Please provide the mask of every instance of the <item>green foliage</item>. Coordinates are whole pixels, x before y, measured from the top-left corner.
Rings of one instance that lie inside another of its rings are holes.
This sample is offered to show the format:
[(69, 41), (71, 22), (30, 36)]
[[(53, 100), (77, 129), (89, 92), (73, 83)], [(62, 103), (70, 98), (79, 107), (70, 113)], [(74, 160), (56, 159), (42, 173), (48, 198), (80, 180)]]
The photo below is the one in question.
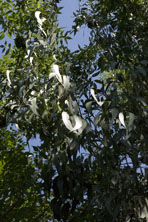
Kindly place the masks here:
[(1, 129), (0, 134), (1, 135), (0, 142), (1, 145), (0, 150), (0, 197), (1, 195), (0, 204), (0, 221), (31, 221), (35, 220), (39, 221), (39, 218), (48, 218), (49, 220), (51, 214), (44, 195), (41, 195), (42, 189), (42, 185), (36, 173), (35, 165), (30, 161), (31, 153), (26, 151), (24, 142), (17, 136), (17, 132), (13, 131), (9, 131), (5, 129)]
[(89, 62), (85, 62), (85, 59), (79, 57), (74, 66), (79, 62), (79, 76), (84, 76), (84, 72), (80, 67), (85, 67), (86, 72), (85, 77), (88, 81), (83, 86), (83, 95), (82, 104), (83, 116), (91, 123), (92, 129), (86, 137), (85, 145), (94, 159), (99, 167), (103, 172), (105, 183), (98, 186), (96, 197), (98, 201), (96, 209), (101, 208), (100, 212), (93, 210), (94, 214), (99, 216), (101, 221), (106, 221), (108, 216), (110, 221), (142, 221), (148, 218), (147, 209), (147, 187), (146, 173), (147, 163), (142, 156), (147, 156), (147, 117), (148, 113), (147, 106), (147, 77), (147, 33), (146, 29), (147, 25), (147, 1), (128, 1), (84, 1), (75, 15), (75, 20), (74, 33), (76, 33), (76, 26), (86, 25), (91, 29), (90, 40), (90, 45), (75, 54), (86, 54), (88, 50), (92, 53), (93, 57), (89, 56)]
[[(71, 53), (66, 44), (71, 37), (68, 32), (64, 32), (58, 25), (57, 17), (61, 8), (57, 8), (58, 1), (6, 1), (0, 0), (0, 23), (1, 27), (0, 42), (6, 35), (14, 40), (13, 46), (6, 41), (1, 46), (3, 53), (0, 63), (0, 192), (0, 221), (64, 221), (74, 222), (79, 221), (86, 222), (119, 221), (128, 222), (135, 221), (139, 222), (148, 220), (147, 210), (148, 206), (147, 172), (148, 158), (147, 138), (148, 128), (148, 95), (147, 84), (148, 61), (147, 42), (147, 16), (148, 1), (133, 0), (114, 1), (106, 0), (98, 1), (88, 0), (80, 3), (80, 9), (74, 13), (75, 21), (72, 32), (76, 34), (79, 26), (87, 25), (90, 30), (90, 44)], [(30, 146), (31, 138), (40, 138), (40, 144)]]

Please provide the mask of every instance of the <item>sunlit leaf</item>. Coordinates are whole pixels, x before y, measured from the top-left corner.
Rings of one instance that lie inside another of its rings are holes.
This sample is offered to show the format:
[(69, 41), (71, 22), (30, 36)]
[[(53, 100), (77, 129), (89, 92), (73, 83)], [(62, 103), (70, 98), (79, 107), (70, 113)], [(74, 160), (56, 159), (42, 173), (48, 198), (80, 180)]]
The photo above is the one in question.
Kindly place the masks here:
[(68, 129), (72, 132), (75, 132), (77, 135), (78, 132), (76, 130), (80, 129), (82, 126), (83, 125), (82, 120), (81, 118), (75, 115), (73, 117), (75, 123), (73, 127), (71, 120), (70, 122), (70, 117), (68, 113), (66, 112), (62, 112), (62, 119), (67, 129)]
[(119, 120), (122, 125), (126, 128), (126, 126), (124, 120), (124, 116), (122, 112), (120, 112), (119, 115)]
[(95, 93), (94, 89), (90, 89), (90, 92), (92, 96), (98, 105), (101, 106), (105, 103), (103, 102), (99, 102), (95, 95)]
[(10, 76), (10, 72), (12, 71), (8, 70), (6, 72), (8, 83), (9, 88), (11, 84)]
[(68, 90), (70, 87), (70, 81), (68, 76), (64, 75), (63, 76), (63, 85), (66, 90)]
[(55, 64), (52, 64), (51, 69), (52, 72), (49, 74), (49, 79), (53, 78), (55, 76), (57, 78), (60, 83), (62, 83), (62, 79), (61, 75), (59, 71), (59, 66)]

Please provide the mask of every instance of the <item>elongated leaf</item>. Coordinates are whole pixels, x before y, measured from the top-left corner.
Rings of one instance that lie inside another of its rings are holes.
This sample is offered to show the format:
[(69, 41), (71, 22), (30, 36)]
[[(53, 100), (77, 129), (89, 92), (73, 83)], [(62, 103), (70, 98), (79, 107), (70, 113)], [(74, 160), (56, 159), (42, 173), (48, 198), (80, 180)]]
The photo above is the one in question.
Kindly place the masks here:
[(91, 112), (92, 110), (92, 102), (94, 101), (90, 101), (85, 104), (85, 105), (88, 112)]
[[(82, 126), (79, 128), (77, 134), (80, 135), (82, 133), (85, 128), (86, 130), (87, 125), (87, 121), (83, 119), (81, 119)], [(90, 129), (90, 128), (88, 126), (87, 131), (88, 133)]]
[(48, 36), (46, 34), (42, 27), (43, 22), (47, 19), (43, 18), (41, 20), (40, 16), (41, 12), (40, 11), (36, 11), (35, 14), (35, 16), (37, 20), (39, 27), (39, 29), (43, 32), (46, 37)]
[(130, 130), (134, 129), (134, 122), (136, 118), (136, 116), (132, 113), (130, 111), (129, 115), (129, 119), (128, 126), (127, 126), (129, 131), (132, 131)]
[(126, 126), (124, 120), (124, 116), (122, 112), (120, 112), (119, 115), (119, 120), (122, 125), (126, 128)]
[(75, 123), (74, 127), (73, 127), (71, 122), (69, 118), (69, 114), (66, 112), (62, 112), (62, 119), (67, 129), (68, 129), (72, 132), (77, 133), (75, 134), (79, 134), (80, 133), (76, 131), (81, 128), (83, 124), (82, 119), (79, 117), (75, 115), (73, 117)]
[(7, 32), (7, 36), (12, 39), (11, 33)]
[(95, 94), (95, 93), (94, 89), (90, 89), (90, 92), (92, 96), (96, 102), (99, 106), (102, 106), (104, 102), (99, 102), (96, 97)]
[(5, 35), (3, 32), (0, 36), (0, 40), (4, 39)]
[(112, 122), (115, 118), (116, 119), (117, 116), (119, 111), (118, 110), (117, 108), (112, 108), (111, 110), (112, 116), (112, 120), (111, 120)]
[(58, 80), (61, 84), (62, 83), (62, 79), (61, 75), (59, 71), (59, 66), (55, 64), (52, 64), (51, 69), (52, 71), (49, 75), (49, 79), (50, 79), (55, 76)]
[(10, 76), (10, 70), (7, 70), (6, 73), (8, 81), (8, 85), (10, 88), (11, 83)]
[(62, 112), (62, 119), (67, 129), (69, 129), (71, 132), (73, 129), (72, 125), (69, 119), (69, 116), (67, 112)]
[(38, 108), (37, 105), (37, 98), (33, 98), (31, 101), (31, 103), (30, 107), (34, 114), (38, 115), (37, 108)]
[(63, 78), (63, 85), (66, 90), (68, 90), (70, 88), (70, 84), (69, 77), (64, 75)]
[(41, 20), (40, 16), (41, 12), (40, 11), (36, 11), (35, 13), (35, 17), (36, 17), (38, 23), (40, 23), (38, 24), (42, 26), (43, 22), (47, 19), (43, 18)]
[(82, 119), (78, 116), (74, 115), (75, 125), (72, 131), (75, 131), (81, 128), (82, 126)]

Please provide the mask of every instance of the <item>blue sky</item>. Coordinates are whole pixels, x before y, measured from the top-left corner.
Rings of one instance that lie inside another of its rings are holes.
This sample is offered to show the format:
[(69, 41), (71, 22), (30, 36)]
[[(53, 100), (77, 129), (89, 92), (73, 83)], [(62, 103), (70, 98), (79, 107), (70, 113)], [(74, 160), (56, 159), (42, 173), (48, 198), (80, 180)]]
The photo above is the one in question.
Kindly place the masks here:
[[(59, 16), (59, 26), (64, 28), (65, 31), (70, 30), (73, 24), (74, 17), (72, 13), (78, 9), (79, 9), (79, 0), (62, 0), (58, 5), (63, 8), (61, 12), (62, 12)], [(72, 40), (69, 41), (68, 47), (73, 51), (77, 49), (78, 44), (82, 47), (86, 44), (88, 44), (89, 40), (89, 29), (86, 27), (82, 27), (76, 35), (77, 36), (73, 36)], [(4, 41), (6, 40), (12, 43), (13, 43), (13, 40), (9, 39), (6, 34), (5, 39), (4, 38), (0, 43), (0, 44), (4, 44)], [(0, 51), (1, 53), (1, 48)], [(0, 56), (1, 58), (1, 54)]]
[[(72, 13), (78, 9), (79, 9), (79, 0), (62, 0), (60, 4), (58, 5), (63, 7), (61, 16), (60, 14), (59, 17), (59, 26), (61, 27), (65, 27), (65, 30), (70, 30), (73, 24), (74, 17)], [(81, 46), (83, 46), (89, 42), (89, 29), (86, 27), (82, 27), (76, 35), (76, 36), (73, 37), (72, 40), (70, 40), (68, 45), (71, 50), (73, 51), (77, 49), (78, 43)]]

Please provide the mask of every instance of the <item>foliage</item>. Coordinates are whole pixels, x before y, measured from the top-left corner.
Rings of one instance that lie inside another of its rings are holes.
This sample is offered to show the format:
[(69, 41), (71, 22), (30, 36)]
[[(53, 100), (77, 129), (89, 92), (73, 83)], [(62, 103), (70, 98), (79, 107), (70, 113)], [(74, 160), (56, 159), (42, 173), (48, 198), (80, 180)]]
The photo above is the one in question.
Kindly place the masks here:
[[(90, 45), (84, 49), (79, 53), (79, 59), (75, 61), (74, 67), (79, 61), (80, 67), (85, 67), (85, 79), (90, 79), (81, 87), (84, 89), (82, 94), (85, 98), (82, 103), (85, 119), (89, 120), (92, 126), (92, 130), (87, 137), (88, 150), (91, 149), (91, 156), (94, 156), (94, 162), (103, 170), (104, 180), (107, 178), (107, 187), (103, 193), (104, 186), (99, 185), (97, 190), (98, 196), (98, 202), (97, 207), (101, 206), (101, 211), (96, 212), (103, 222), (108, 217), (113, 221), (141, 221), (144, 217), (148, 218), (147, 210), (140, 215), (138, 209), (140, 208), (142, 213), (147, 205), (147, 168), (147, 113), (148, 115), (147, 92), (147, 33), (146, 29), (147, 25), (147, 17), (148, 1), (124, 1), (84, 1), (75, 15), (75, 19), (74, 34), (77, 26), (87, 25), (91, 29), (90, 41)], [(93, 57), (88, 55), (88, 59), (81, 58), (80, 55), (84, 55), (87, 51), (91, 51)], [(83, 75), (83, 68), (79, 75)], [(93, 144), (89, 143), (93, 140)], [(142, 199), (145, 202), (141, 203)], [(104, 215), (102, 215), (104, 209)]]
[(1, 195), (0, 204), (0, 221), (31, 221), (35, 220), (40, 221), (41, 218), (45, 218), (49, 219), (51, 214), (50, 210), (44, 195), (41, 195), (42, 189), (42, 184), (38, 179), (37, 172), (34, 165), (31, 160), (32, 155), (29, 152), (25, 151), (25, 145), (23, 141), (19, 138), (17, 138), (17, 133), (14, 131), (10, 132), (4, 128), (1, 132), (1, 136), (0, 143), (1, 141), (0, 158), (0, 197)]
[[(67, 221), (71, 222), (80, 221), (130, 221), (148, 221), (147, 158), (148, 105), (147, 100), (148, 95), (147, 84), (147, 14), (148, 2), (140, 0), (111, 1), (107, 0), (97, 1), (89, 0), (82, 2), (80, 8), (75, 14), (75, 24), (72, 31), (76, 35), (79, 26), (87, 25), (90, 30), (90, 44), (71, 53), (66, 44), (69, 38), (70, 31), (65, 33), (58, 26), (57, 15), (61, 12), (55, 1), (10, 1), (0, 0), (1, 21), (1, 30), (0, 39), (4, 38), (6, 34), (15, 41), (13, 45), (6, 42), (1, 45), (3, 55), (0, 61), (0, 118), (0, 141), (1, 145), (0, 150), (0, 221)], [(29, 147), (30, 139), (40, 137), (40, 144)]]

